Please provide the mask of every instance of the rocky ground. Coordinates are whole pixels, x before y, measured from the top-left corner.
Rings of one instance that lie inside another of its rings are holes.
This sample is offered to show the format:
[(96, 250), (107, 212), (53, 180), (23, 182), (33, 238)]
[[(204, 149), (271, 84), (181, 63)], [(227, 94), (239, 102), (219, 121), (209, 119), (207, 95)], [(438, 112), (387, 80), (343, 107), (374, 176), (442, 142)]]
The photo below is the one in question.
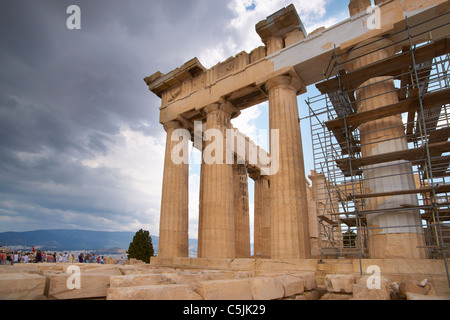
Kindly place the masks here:
[(260, 271), (178, 269), (165, 267), (157, 267), (137, 262), (133, 265), (48, 263), (32, 264), (17, 264), (13, 266), (0, 266), (0, 299), (33, 300), (64, 299), (152, 300), (270, 300), (277, 299), (300, 300), (378, 300), (413, 299), (450, 299), (450, 296), (436, 296), (433, 286), (426, 280), (406, 280), (400, 283), (380, 279), (379, 288), (373, 289), (368, 288), (368, 277), (358, 277), (354, 275), (336, 274), (326, 275), (322, 284), (317, 284), (315, 272), (300, 272), (296, 271), (286, 272)]

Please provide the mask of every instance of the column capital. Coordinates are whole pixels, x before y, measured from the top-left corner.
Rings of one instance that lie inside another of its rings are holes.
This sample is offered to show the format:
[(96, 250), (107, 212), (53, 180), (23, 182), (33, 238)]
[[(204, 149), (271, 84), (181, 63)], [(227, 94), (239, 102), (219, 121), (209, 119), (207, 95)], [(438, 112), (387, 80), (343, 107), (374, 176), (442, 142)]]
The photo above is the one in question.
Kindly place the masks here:
[(164, 129), (166, 132), (170, 129), (176, 129), (183, 128), (182, 124), (179, 121), (175, 120), (171, 120), (173, 121), (168, 121), (164, 123), (163, 124)]
[(218, 112), (220, 111), (230, 115), (231, 118), (236, 117), (240, 114), (240, 110), (233, 105), (228, 101), (224, 99), (221, 99), (221, 100), (215, 103), (210, 104), (204, 107), (202, 110), (206, 115), (213, 112)]
[(261, 177), (261, 175), (259, 171), (249, 171), (248, 174), (251, 179), (255, 181), (259, 180)]
[(166, 121), (168, 122), (163, 123), (163, 124), (164, 129), (167, 133), (168, 129), (180, 129), (182, 128), (187, 130), (192, 131), (194, 127), (193, 123), (189, 120), (182, 117), (183, 116), (178, 115), (176, 119), (177, 120)]
[(268, 80), (265, 84), (265, 88), (267, 91), (271, 91), (273, 89), (278, 87), (282, 87), (286, 89), (295, 91), (297, 93), (304, 89), (304, 84), (297, 78), (290, 75), (278, 75)]

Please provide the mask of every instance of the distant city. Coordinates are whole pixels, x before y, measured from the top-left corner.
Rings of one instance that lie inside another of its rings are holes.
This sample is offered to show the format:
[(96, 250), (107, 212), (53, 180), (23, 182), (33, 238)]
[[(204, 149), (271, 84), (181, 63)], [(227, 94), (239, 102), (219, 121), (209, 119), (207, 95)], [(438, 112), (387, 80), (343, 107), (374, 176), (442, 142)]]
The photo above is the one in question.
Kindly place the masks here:
[[(114, 259), (127, 258), (126, 251), (133, 239), (135, 232), (122, 232), (100, 231), (69, 229), (50, 229), (48, 230), (39, 230), (19, 232), (4, 232), (0, 233), (0, 246), (14, 251), (31, 252), (33, 247), (37, 250), (53, 253), (52, 252), (73, 254), (77, 257), (80, 252), (106, 256)], [(197, 239), (189, 239), (189, 257), (197, 257)], [(151, 235), (155, 255), (157, 255), (158, 249), (159, 237)]]

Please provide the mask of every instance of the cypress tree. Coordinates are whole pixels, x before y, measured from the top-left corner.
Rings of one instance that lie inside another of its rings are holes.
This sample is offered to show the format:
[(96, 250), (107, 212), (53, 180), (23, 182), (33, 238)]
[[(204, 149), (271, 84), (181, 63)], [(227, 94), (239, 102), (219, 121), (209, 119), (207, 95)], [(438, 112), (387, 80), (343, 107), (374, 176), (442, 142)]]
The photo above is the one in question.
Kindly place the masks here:
[(148, 231), (141, 229), (137, 231), (133, 238), (133, 240), (130, 244), (127, 252), (128, 256), (128, 259), (133, 258), (144, 261), (144, 262), (149, 263), (150, 257), (154, 255), (154, 251), (152, 243), (152, 240)]

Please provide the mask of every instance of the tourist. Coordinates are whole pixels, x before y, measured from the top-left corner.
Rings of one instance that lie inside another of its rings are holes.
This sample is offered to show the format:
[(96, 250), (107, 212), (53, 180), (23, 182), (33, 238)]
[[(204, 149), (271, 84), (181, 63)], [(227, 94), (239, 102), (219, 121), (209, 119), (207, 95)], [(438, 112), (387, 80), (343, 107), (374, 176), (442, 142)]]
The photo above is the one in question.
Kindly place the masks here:
[(81, 263), (85, 262), (84, 261), (84, 253), (80, 253), (79, 258), (78, 256), (78, 261)]
[(53, 262), (56, 263), (57, 261), (57, 255), (55, 251), (53, 254)]
[(40, 250), (37, 250), (34, 262), (37, 263), (38, 263), (42, 262), (42, 254)]
[(99, 263), (102, 264), (104, 264), (104, 258), (102, 255), (99, 259)]
[(20, 259), (19, 261), (19, 254), (17, 251), (14, 255), (14, 263), (19, 263)]
[(7, 252), (6, 255), (6, 264), (9, 265), (13, 265), (13, 258), (11, 256), (11, 252)]
[(6, 264), (6, 254), (2, 251), (0, 251), (0, 265), (2, 265)]
[(73, 263), (75, 259), (74, 255), (72, 253), (69, 257), (69, 263)]
[(58, 258), (58, 262), (61, 263), (65, 262), (64, 261), (64, 258), (61, 252)]
[(55, 262), (53, 258), (53, 255), (49, 254), (47, 256), (47, 261), (48, 263), (52, 263)]
[(23, 257), (23, 261), (21, 262), (25, 263), (28, 263), (30, 260), (30, 255), (27, 251)]

